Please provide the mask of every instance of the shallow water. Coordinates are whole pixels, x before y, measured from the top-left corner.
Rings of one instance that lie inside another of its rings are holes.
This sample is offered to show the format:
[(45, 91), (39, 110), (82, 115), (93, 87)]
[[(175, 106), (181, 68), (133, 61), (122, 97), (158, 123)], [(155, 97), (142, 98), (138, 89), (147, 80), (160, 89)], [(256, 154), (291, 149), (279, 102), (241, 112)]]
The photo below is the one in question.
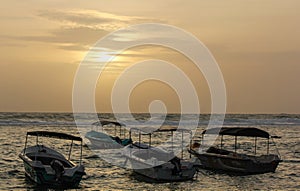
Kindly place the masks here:
[[(283, 161), (278, 167), (275, 173), (269, 173), (257, 175), (243, 176), (233, 176), (202, 170), (193, 181), (177, 183), (171, 183), (153, 184), (140, 182), (133, 177), (130, 170), (121, 168), (110, 164), (94, 156), (94, 153), (85, 146), (83, 150), (83, 162), (86, 167), (86, 173), (77, 190), (300, 190), (300, 172), (300, 115), (226, 115), (225, 126), (246, 126), (257, 127), (268, 131), (273, 135), (277, 135), (283, 137), (279, 140), (276, 140), (278, 148), (282, 157)], [(17, 156), (24, 146), (25, 136), (27, 131), (38, 130), (45, 130), (63, 132), (78, 135), (78, 131), (71, 114), (11, 113), (0, 113), (0, 139), (1, 143), (0, 148), (1, 157), (0, 162), (0, 190), (38, 190), (33, 184), (25, 179), (24, 168), (21, 159)], [(177, 125), (180, 115), (169, 115), (165, 123), (168, 125)], [(209, 115), (200, 115), (199, 129), (205, 128), (209, 118)], [(66, 143), (60, 140), (55, 143), (55, 147), (65, 152)], [(80, 148), (75, 146), (73, 159), (78, 158)], [(135, 117), (145, 121), (149, 116), (144, 114), (140, 114)], [(44, 140), (44, 143), (53, 146), (53, 141)], [(110, 114), (100, 116), (103, 118), (113, 118)]]

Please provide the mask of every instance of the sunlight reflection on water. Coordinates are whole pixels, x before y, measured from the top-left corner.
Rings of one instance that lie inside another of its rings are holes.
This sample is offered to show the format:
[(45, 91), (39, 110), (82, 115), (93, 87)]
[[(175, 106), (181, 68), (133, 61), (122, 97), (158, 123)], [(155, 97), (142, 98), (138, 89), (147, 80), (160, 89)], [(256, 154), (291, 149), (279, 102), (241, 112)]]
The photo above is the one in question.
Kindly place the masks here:
[[(259, 175), (243, 176), (231, 176), (224, 174), (218, 174), (211, 171), (202, 170), (194, 181), (183, 182), (179, 183), (152, 184), (140, 182), (133, 178), (130, 170), (120, 168), (112, 165), (96, 157), (90, 157), (94, 155), (86, 146), (83, 151), (83, 161), (86, 167), (86, 175), (83, 179), (78, 190), (162, 190), (299, 190), (300, 172), (300, 163), (299, 148), (300, 141), (299, 137), (300, 125), (296, 123), (299, 118), (288, 119), (289, 122), (293, 121), (293, 125), (274, 125), (274, 121), (278, 122), (279, 119), (273, 116), (260, 116), (254, 124), (255, 116), (231, 116), (226, 118), (225, 124), (228, 126), (238, 126), (241, 122), (249, 126), (255, 126), (282, 137), (282, 139), (276, 141), (279, 150), (284, 161), (278, 167), (275, 173), (268, 173)], [(26, 131), (32, 130), (42, 130), (59, 131), (73, 134), (77, 134), (76, 126), (72, 122), (72, 116), (69, 114), (52, 114), (49, 118), (44, 114), (17, 115), (10, 114), (10, 118), (6, 116), (4, 112), (0, 116), (0, 131), (1, 135), (0, 139), (1, 143), (0, 148), (1, 157), (0, 164), (0, 190), (33, 190), (36, 188), (32, 184), (25, 179), (23, 163), (18, 157), (19, 152), (23, 149)], [(168, 124), (176, 123), (177, 118), (176, 115), (166, 119)], [(200, 128), (205, 128), (205, 120), (207, 117), (203, 116), (202, 122), (200, 122)], [(62, 141), (54, 146), (64, 148), (65, 143)], [(10, 121), (18, 122), (13, 126), (7, 123)], [(140, 114), (140, 118), (145, 119), (148, 117)], [(79, 155), (79, 152), (74, 152), (75, 155)], [(263, 125), (257, 123), (262, 121)], [(265, 124), (267, 120), (270, 125)], [(284, 122), (282, 118), (280, 122)], [(20, 121), (24, 122), (24, 126)], [(49, 143), (45, 140), (45, 144)], [(264, 122), (264, 117), (267, 118)]]

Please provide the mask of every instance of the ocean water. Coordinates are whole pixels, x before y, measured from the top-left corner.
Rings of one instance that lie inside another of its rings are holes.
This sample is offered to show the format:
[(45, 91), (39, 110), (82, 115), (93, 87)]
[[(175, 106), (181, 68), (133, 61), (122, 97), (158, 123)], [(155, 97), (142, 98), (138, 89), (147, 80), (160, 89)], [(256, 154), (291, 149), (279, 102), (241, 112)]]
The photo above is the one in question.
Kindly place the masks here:
[[(185, 182), (175, 183), (165, 183), (155, 184), (140, 182), (133, 177), (131, 171), (111, 164), (105, 161), (100, 158), (94, 157), (95, 155), (88, 147), (84, 147), (83, 152), (83, 162), (86, 168), (86, 174), (76, 190), (300, 190), (300, 115), (289, 115), (285, 114), (277, 115), (260, 115), (232, 114), (225, 117), (224, 126), (231, 127), (241, 126), (246, 127), (257, 127), (267, 131), (274, 135), (283, 137), (276, 141), (278, 149), (282, 157), (283, 161), (278, 167), (275, 173), (269, 173), (256, 175), (240, 176), (235, 176), (213, 172), (206, 170), (201, 170), (197, 175), (194, 180)], [(75, 135), (79, 135), (77, 127), (74, 121), (73, 115), (68, 113), (0, 113), (0, 151), (1, 155), (0, 162), (0, 190), (40, 190), (37, 187), (25, 178), (24, 169), (22, 161), (18, 156), (24, 146), (25, 136), (27, 131), (40, 130), (45, 130), (69, 133)], [(181, 116), (176, 114), (169, 114), (165, 121), (164, 125), (177, 125)], [(199, 132), (207, 126), (210, 115), (200, 115), (200, 119), (198, 127)], [(45, 144), (49, 145), (53, 144), (64, 152), (64, 147), (66, 143), (62, 141), (52, 143), (45, 139)], [(146, 114), (136, 114), (134, 118), (146, 121), (150, 116)], [(113, 115), (109, 114), (101, 114), (100, 118), (113, 119)], [(78, 158), (79, 153), (76, 149), (80, 150), (75, 145), (73, 159)]]

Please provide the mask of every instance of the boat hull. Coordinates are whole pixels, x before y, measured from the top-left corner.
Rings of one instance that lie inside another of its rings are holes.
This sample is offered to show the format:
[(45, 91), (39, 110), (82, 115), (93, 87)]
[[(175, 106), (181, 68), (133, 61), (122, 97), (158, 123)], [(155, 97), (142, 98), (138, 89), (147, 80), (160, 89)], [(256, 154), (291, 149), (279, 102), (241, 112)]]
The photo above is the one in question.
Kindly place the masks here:
[(138, 179), (147, 182), (179, 182), (183, 181), (192, 180), (196, 172), (196, 169), (191, 162), (186, 161), (182, 161), (181, 163), (181, 167), (180, 172), (174, 172), (174, 165), (169, 162), (164, 163), (157, 166), (153, 166), (144, 162), (144, 161), (137, 160), (133, 158), (128, 158), (128, 159), (131, 163), (132, 168), (135, 175)]
[(72, 177), (66, 176), (62, 176), (62, 178), (58, 181), (56, 180), (56, 176), (53, 174), (48, 174), (44, 168), (34, 167), (29, 165), (28, 163), (24, 162), (25, 172), (25, 176), (38, 185), (43, 185), (50, 187), (69, 188), (74, 188), (78, 187), (83, 175), (85, 175), (85, 173), (81, 172), (75, 172), (73, 176)]
[[(20, 153), (19, 157), (23, 160), (25, 172), (26, 177), (38, 185), (43, 185), (51, 187), (67, 188), (71, 187), (74, 188), (78, 187), (83, 175), (85, 175), (84, 169), (84, 165), (76, 165), (69, 161), (64, 158), (55, 151), (47, 147), (43, 146), (43, 150), (38, 151), (39, 148), (42, 148), (39, 146), (33, 146), (35, 147), (30, 147)], [(56, 160), (61, 161), (64, 165), (62, 174), (59, 176), (54, 168), (49, 161), (53, 161), (51, 160)]]
[(271, 172), (275, 172), (276, 169), (280, 161), (281, 161), (277, 155), (268, 156), (268, 159), (264, 160), (260, 160), (260, 157), (254, 157), (250, 158), (244, 155), (244, 157), (238, 155), (236, 156), (229, 156), (217, 154), (207, 153), (199, 154), (201, 153), (194, 153), (195, 156), (199, 159), (201, 163), (201, 167), (208, 169), (218, 170), (230, 173), (245, 174), (258, 174)]
[(112, 139), (111, 142), (104, 141), (97, 139), (92, 138), (88, 138), (88, 139), (91, 143), (92, 146), (98, 149), (117, 149), (122, 148), (122, 146), (114, 141)]
[(93, 131), (89, 131), (85, 136), (91, 143), (92, 146), (98, 149), (119, 149), (125, 146), (132, 142), (131, 141), (130, 139), (121, 139), (117, 137), (112, 137), (104, 133)]
[(196, 174), (196, 169), (191, 169), (182, 171), (180, 174), (172, 174), (172, 169), (169, 169), (167, 170), (160, 166), (157, 167), (145, 169), (136, 169), (132, 171), (135, 173), (135, 174), (140, 176), (141, 180), (145, 181), (146, 182), (179, 182), (191, 180), (193, 179), (195, 172)]

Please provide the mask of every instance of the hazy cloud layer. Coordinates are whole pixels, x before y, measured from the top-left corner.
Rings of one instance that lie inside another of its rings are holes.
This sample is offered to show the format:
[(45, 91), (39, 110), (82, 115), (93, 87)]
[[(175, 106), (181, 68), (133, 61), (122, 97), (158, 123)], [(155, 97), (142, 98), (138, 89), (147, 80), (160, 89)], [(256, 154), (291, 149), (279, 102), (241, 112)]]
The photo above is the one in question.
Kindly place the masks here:
[(45, 10), (40, 12), (39, 11), (38, 16), (46, 18), (50, 20), (73, 26), (77, 26), (93, 28), (99, 28), (107, 30), (111, 30), (113, 29), (115, 30), (121, 27), (125, 24), (145, 22), (153, 22), (153, 19), (149, 19), (140, 17), (127, 16), (119, 15), (91, 10), (70, 10), (66, 11), (60, 10)]
[(109, 32), (101, 29), (95, 29), (83, 27), (78, 27), (76, 28), (62, 28), (52, 31), (50, 35), (36, 36), (27, 36), (15, 37), (21, 40), (31, 41), (35, 41), (49, 43), (54, 43), (59, 44), (60, 49), (61, 48), (68, 49), (72, 48), (73, 50), (77, 49), (81, 50), (84, 46), (89, 45), (94, 43), (100, 38), (104, 35), (108, 33)]
[(150, 19), (139, 17), (135, 17), (125, 16), (91, 10), (42, 10), (44, 11), (39, 11), (38, 16), (49, 20), (55, 22), (60, 26), (58, 29), (50, 31), (49, 35), (34, 36), (30, 36), (10, 37), (20, 40), (37, 42), (48, 43), (52, 43), (56, 44), (58, 48), (66, 50), (78, 51), (82, 51), (86, 50), (95, 43), (102, 37), (110, 32), (131, 24), (154, 21)]

